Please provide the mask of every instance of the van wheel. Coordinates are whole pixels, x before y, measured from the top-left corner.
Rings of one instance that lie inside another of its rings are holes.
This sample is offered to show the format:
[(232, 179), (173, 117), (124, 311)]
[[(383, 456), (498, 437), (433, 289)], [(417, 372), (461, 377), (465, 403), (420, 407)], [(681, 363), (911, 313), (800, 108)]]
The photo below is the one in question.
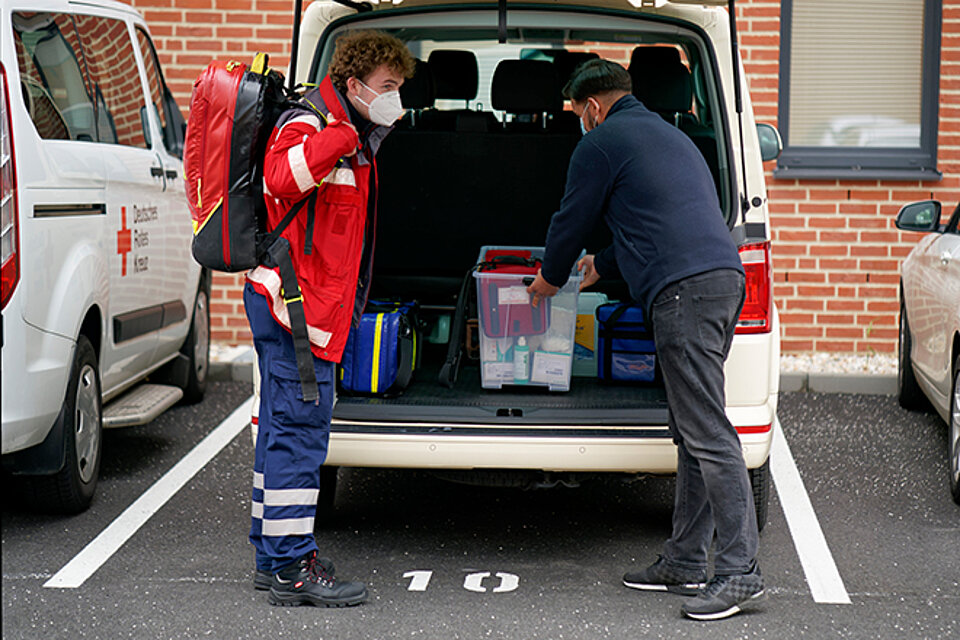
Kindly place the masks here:
[(954, 502), (960, 505), (960, 356), (955, 361), (953, 372), (953, 383), (949, 426), (948, 431), (948, 443), (950, 483), (950, 488)]
[(898, 347), (898, 367), (897, 392), (899, 404), (906, 409), (918, 409), (923, 407), (925, 403), (925, 397), (917, 382), (910, 358), (912, 343), (905, 304), (901, 300)]
[(209, 365), (210, 329), (210, 312), (209, 307), (210, 289), (209, 278), (203, 277), (195, 301), (190, 331), (180, 351), (189, 360), (189, 372), (187, 382), (183, 389), (184, 394), (182, 403), (191, 404), (199, 402), (203, 399), (206, 387)]
[(45, 511), (56, 513), (71, 514), (81, 512), (88, 507), (94, 495), (99, 475), (102, 446), (102, 399), (96, 354), (89, 340), (81, 335), (78, 339), (64, 402), (54, 428), (61, 428), (64, 435), (65, 461), (63, 468), (57, 473), (49, 476), (23, 477), (29, 503)]
[(762, 531), (767, 521), (770, 489), (770, 462), (768, 458), (761, 467), (748, 470), (753, 494), (756, 515), (757, 519), (758, 531)]
[(329, 525), (334, 519), (336, 488), (337, 488), (339, 467), (325, 465), (320, 467), (320, 478), (319, 491), (315, 515), (315, 529), (322, 529)]

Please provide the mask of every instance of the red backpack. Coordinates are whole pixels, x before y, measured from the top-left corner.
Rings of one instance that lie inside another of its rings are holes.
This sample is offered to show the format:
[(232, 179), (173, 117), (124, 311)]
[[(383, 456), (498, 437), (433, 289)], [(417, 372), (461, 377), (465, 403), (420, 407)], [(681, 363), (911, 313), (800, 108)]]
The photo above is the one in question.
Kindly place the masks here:
[(262, 167), (267, 141), (280, 114), (289, 105), (283, 87), (283, 76), (267, 67), (267, 54), (258, 53), (251, 67), (236, 61), (213, 61), (194, 82), (184, 148), (185, 188), (194, 228), (193, 254), (198, 263), (213, 270), (232, 272), (248, 270), (260, 264), (267, 214), (263, 196)]
[(282, 75), (268, 68), (266, 54), (258, 53), (249, 69), (244, 63), (215, 61), (206, 68), (194, 83), (184, 147), (184, 166), (186, 195), (193, 222), (194, 236), (192, 250), (195, 260), (204, 267), (225, 272), (245, 271), (264, 263), (279, 267), (305, 403), (316, 401), (318, 393), (300, 291), (289, 253), (289, 243), (280, 235), (309, 200), (308, 215), (312, 216), (317, 190), (295, 204), (271, 233), (266, 233), (267, 213), (263, 191), (263, 162), (269, 137), (283, 111), (296, 104), (284, 90)]

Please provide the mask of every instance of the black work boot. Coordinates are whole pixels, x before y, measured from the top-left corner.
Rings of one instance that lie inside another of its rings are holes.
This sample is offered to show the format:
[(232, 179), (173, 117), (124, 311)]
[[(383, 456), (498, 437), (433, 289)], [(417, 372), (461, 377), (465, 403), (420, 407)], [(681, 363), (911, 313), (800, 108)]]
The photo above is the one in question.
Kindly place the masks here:
[(282, 569), (273, 576), (269, 593), (269, 601), (272, 605), (287, 606), (296, 606), (307, 604), (316, 606), (337, 607), (358, 605), (366, 600), (368, 596), (364, 583), (339, 581), (333, 576), (324, 572), (313, 551), (305, 555), (295, 562)]
[[(272, 582), (272, 573), (269, 571), (256, 569), (254, 574), (253, 585), (256, 590), (265, 591), (270, 589)], [(327, 558), (317, 558), (316, 562), (325, 573), (331, 576), (335, 576), (335, 567), (333, 561)]]

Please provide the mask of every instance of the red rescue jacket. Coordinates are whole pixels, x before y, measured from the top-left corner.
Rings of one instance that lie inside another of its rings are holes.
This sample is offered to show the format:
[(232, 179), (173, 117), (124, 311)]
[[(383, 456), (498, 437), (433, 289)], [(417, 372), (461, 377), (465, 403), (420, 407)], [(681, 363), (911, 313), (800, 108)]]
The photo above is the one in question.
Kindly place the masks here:
[[(316, 109), (290, 109), (282, 115), (269, 139), (264, 166), (264, 189), (268, 215), (268, 229), (273, 229), (296, 202), (308, 196), (313, 189), (319, 189), (315, 210), (312, 254), (304, 255), (304, 245), (308, 215), (305, 206), (282, 234), (290, 243), (292, 260), (302, 294), (308, 333), (314, 355), (325, 360), (340, 362), (356, 306), (361, 310), (366, 300), (366, 286), (361, 297), (356, 297), (367, 215), (371, 170), (376, 175), (374, 159), (379, 143), (392, 128), (376, 127), (362, 147), (356, 132), (344, 123), (349, 118), (345, 100), (327, 77), (319, 86), (304, 96)], [(259, 266), (247, 273), (247, 279), (259, 293), (267, 297), (275, 320), (290, 331), (290, 319), (282, 297), (279, 269)]]

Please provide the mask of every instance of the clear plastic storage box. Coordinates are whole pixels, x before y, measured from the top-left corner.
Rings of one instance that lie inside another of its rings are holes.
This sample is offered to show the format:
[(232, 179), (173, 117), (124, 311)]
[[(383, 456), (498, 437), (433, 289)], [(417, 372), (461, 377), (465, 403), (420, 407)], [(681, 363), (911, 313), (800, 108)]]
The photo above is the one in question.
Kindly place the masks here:
[[(520, 385), (548, 387), (550, 391), (568, 391), (570, 387), (577, 316), (579, 287), (582, 278), (574, 265), (570, 278), (555, 296), (540, 302), (536, 309), (531, 304), (532, 297), (526, 290), (536, 274), (478, 271), (474, 273), (477, 283), (482, 388), (499, 390), (505, 385)], [(528, 252), (530, 257), (543, 258), (544, 247), (519, 247), (483, 246), (477, 263), (485, 261), (489, 252), (517, 251)]]

